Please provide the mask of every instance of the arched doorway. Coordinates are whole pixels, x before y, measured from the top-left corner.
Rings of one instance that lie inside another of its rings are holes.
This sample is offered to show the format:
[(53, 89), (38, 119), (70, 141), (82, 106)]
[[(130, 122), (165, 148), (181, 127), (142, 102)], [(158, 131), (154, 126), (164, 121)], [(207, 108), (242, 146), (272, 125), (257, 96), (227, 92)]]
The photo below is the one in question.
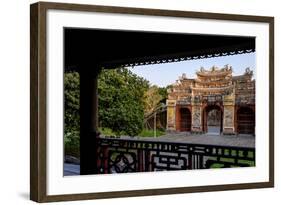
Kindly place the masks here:
[(237, 133), (240, 134), (255, 134), (255, 113), (251, 108), (247, 107), (242, 107), (238, 109), (237, 114)]
[(204, 109), (203, 120), (203, 131), (208, 134), (210, 134), (219, 135), (222, 131), (222, 119), (223, 119), (222, 115), (223, 115), (221, 107), (216, 105), (209, 105)]
[(187, 108), (180, 108), (180, 131), (191, 131), (191, 113), (189, 109)]

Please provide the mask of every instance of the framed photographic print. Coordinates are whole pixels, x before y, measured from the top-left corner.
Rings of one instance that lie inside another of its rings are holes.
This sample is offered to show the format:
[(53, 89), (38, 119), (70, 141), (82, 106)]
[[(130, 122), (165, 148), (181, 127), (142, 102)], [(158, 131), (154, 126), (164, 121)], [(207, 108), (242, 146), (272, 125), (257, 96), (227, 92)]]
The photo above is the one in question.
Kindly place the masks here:
[(274, 183), (274, 17), (163, 10), (40, 2), (31, 5), (30, 31), (31, 93), (31, 140), (30, 195), (32, 201), (43, 202), (154, 195), (228, 190), (273, 187)]

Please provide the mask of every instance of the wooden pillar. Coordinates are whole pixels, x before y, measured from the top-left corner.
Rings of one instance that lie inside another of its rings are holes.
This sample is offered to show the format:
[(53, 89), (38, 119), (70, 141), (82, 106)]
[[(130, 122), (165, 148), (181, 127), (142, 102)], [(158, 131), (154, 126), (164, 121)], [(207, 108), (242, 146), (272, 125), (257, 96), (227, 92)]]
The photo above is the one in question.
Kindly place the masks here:
[(97, 147), (96, 138), (98, 130), (98, 76), (99, 68), (87, 65), (81, 67), (80, 76), (80, 175), (93, 174), (97, 174), (97, 152), (96, 154)]

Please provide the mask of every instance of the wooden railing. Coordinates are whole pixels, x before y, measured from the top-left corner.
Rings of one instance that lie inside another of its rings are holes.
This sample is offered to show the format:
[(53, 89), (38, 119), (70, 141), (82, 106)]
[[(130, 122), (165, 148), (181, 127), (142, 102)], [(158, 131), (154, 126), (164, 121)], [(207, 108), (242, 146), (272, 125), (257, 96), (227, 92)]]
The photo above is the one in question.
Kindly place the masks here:
[(115, 173), (138, 172), (160, 171), (169, 170), (181, 170), (204, 169), (221, 167), (222, 168), (255, 166), (255, 149), (242, 147), (195, 144), (183, 143), (153, 141), (130, 139), (119, 139), (107, 137), (105, 138), (97, 138), (97, 173)]

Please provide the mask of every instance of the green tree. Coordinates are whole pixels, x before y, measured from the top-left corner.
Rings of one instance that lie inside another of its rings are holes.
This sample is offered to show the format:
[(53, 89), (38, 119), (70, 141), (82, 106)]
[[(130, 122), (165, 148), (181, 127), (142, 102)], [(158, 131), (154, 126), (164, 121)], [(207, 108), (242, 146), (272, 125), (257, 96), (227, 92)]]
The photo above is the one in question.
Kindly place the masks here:
[(149, 88), (145, 93), (144, 97), (145, 101), (145, 114), (147, 115), (154, 111), (154, 110), (163, 98), (164, 97), (160, 94), (159, 89), (156, 85), (150, 87)]
[(70, 154), (75, 156), (79, 156), (79, 132), (80, 128), (79, 101), (80, 94), (79, 87), (79, 74), (76, 72), (70, 72), (64, 74), (64, 134), (65, 150), (66, 154)]
[(165, 104), (168, 96), (168, 94), (167, 90), (170, 86), (170, 85), (166, 87), (159, 87), (155, 85), (152, 86), (151, 85), (147, 91), (146, 91), (144, 95), (145, 105), (145, 114), (147, 115), (151, 113), (157, 106), (161, 104)]
[(99, 105), (99, 127), (107, 127), (109, 128), (118, 135), (123, 134), (135, 136), (141, 132), (143, 128), (144, 112), (144, 98), (143, 100), (144, 93), (149, 87), (148, 81), (134, 74), (126, 68), (116, 68), (118, 69), (106, 70), (101, 70), (98, 81)]
[(162, 97), (161, 103), (164, 103), (165, 105), (166, 101), (167, 97), (168, 99), (168, 94), (167, 90), (173, 86), (169, 85), (165, 87), (159, 87), (159, 93)]
[[(117, 68), (119, 69), (105, 70), (101, 71), (98, 78), (98, 89), (99, 97), (98, 101), (99, 105), (99, 127), (110, 128), (115, 134), (124, 134), (134, 136), (140, 133), (143, 129), (144, 113), (145, 104), (144, 97), (144, 93), (149, 89), (149, 82), (146, 80), (134, 74), (129, 70), (125, 68)], [(64, 135), (66, 152), (76, 155), (79, 155), (79, 133), (80, 127), (79, 104), (80, 95), (79, 75), (77, 72), (64, 73), (64, 123)]]

